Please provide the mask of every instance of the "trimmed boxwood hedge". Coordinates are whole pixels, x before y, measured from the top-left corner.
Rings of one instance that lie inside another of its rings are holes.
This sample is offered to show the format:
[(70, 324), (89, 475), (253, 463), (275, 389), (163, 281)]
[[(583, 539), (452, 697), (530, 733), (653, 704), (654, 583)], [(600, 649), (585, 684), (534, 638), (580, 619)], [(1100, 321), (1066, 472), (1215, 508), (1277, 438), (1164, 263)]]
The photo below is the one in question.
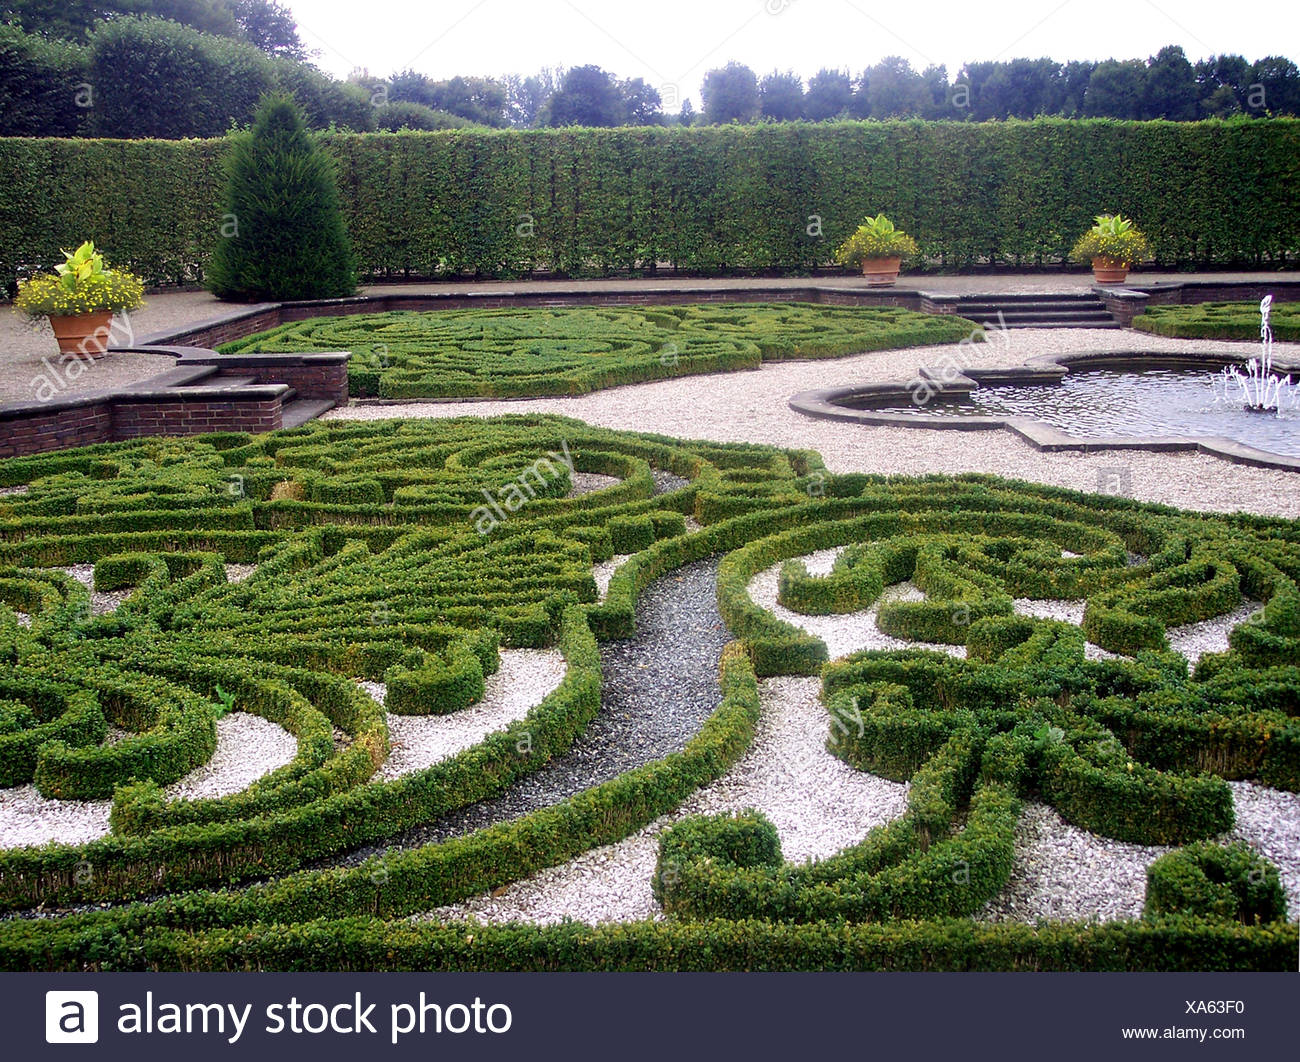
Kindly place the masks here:
[[(602, 388), (687, 375), (758, 368), (763, 362), (799, 358), (829, 358), (867, 351), (983, 339), (983, 330), (973, 322), (953, 315), (928, 315), (892, 307), (839, 307), (797, 303), (765, 304), (744, 303), (654, 307), (485, 309), (348, 315), (304, 319), (222, 345), (227, 354), (349, 350), (349, 389), (353, 395), (395, 398), (521, 397), (582, 394)], [(313, 500), (360, 503), (381, 501), (374, 480), (352, 479), (317, 488)], [(569, 489), (566, 477), (547, 476), (560, 497)]]
[[(1258, 302), (1220, 302), (1185, 305), (1152, 305), (1132, 321), (1132, 328), (1150, 333), (1179, 338), (1235, 340), (1259, 340), (1261, 317)], [(1300, 341), (1300, 303), (1277, 303), (1271, 306), (1270, 320), (1273, 337), (1279, 341)]]
[[(666, 834), (657, 887), (670, 922), (608, 929), (483, 927), (484, 965), (661, 968), (693, 964), (670, 950), (691, 942), (723, 967), (1272, 968), (1295, 941), (1294, 926), (1263, 920), (1248, 926), (1189, 870), (1153, 875), (1150, 919), (1112, 926), (990, 927), (969, 921), (1008, 880), (1020, 801), (1044, 800), (1085, 828), (1143, 843), (1193, 845), (1178, 857), (1209, 866), (1195, 845), (1232, 827), (1232, 778), (1300, 791), (1300, 528), (1288, 520), (1201, 514), (988, 477), (830, 476), (815, 453), (611, 432), (561, 418), (529, 415), (485, 420), (322, 422), (275, 435), (143, 440), (0, 462), (0, 484), (30, 488), (0, 500), (0, 778), (7, 786), (37, 780), (112, 800), (111, 834), (92, 843), (0, 851), (0, 907), (111, 904), (109, 909), (0, 923), (0, 963), (9, 968), (294, 966), (313, 962), (305, 944), (330, 925), (355, 947), (320, 951), (321, 965), (345, 965), (391, 939), (390, 967), (413, 961), (474, 967), (452, 930), (399, 920), (504, 885), (640, 830), (727, 770), (748, 747), (760, 714), (759, 676), (821, 675), (831, 751), (854, 767), (911, 782), (906, 814), (825, 861), (792, 867), (762, 819), (683, 820)], [(330, 865), (495, 794), (571, 746), (599, 708), (600, 640), (632, 634), (641, 590), (681, 565), (719, 554), (718, 605), (737, 640), (722, 656), (720, 706), (683, 750), (517, 819), (438, 843)], [(389, 783), (373, 779), (388, 750), (386, 712), (358, 688), (357, 679), (387, 680), (391, 710), (455, 711), (478, 697), (502, 646), (559, 645), (568, 666), (563, 684), (524, 719), (443, 763)], [(296, 758), (239, 793), (213, 800), (168, 800), (163, 785), (206, 755), (218, 685), (242, 709), (285, 726), (299, 741)], [(829, 663), (824, 643), (755, 604), (749, 581), (780, 565), (782, 600), (798, 614), (869, 608), (886, 586), (913, 579), (928, 598), (883, 620), (902, 636), (966, 646), (966, 660), (920, 649), (862, 653)], [(577, 497), (543, 486), (486, 528), (479, 509), (551, 453), (621, 482)], [(1229, 610), (1245, 598), (1266, 606), (1193, 670), (1167, 647), (1166, 628)], [(1084, 600), (1085, 629), (1010, 613), (1017, 596)], [(97, 587), (131, 591), (116, 613), (93, 616), (86, 587), (57, 569), (93, 562)], [(845, 546), (830, 575), (813, 578), (793, 557)], [(600, 600), (590, 569), (618, 553), (630, 553)], [(1086, 660), (1085, 632), (1132, 658)], [(655, 468), (684, 478), (685, 487), (656, 494)], [(225, 564), (256, 564), (252, 577), (229, 583)], [(103, 746), (109, 721), (136, 735)]]

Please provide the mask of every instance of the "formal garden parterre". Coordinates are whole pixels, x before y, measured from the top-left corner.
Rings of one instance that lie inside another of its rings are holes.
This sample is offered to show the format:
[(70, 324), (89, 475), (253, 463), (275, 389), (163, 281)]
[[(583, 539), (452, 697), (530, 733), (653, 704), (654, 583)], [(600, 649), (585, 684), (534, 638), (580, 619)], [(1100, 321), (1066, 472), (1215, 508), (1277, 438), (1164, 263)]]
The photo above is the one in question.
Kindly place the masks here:
[(311, 317), (221, 346), (222, 353), (233, 354), (350, 350), (349, 386), (352, 396), (395, 399), (521, 397), (582, 394), (601, 388), (694, 374), (755, 369), (769, 361), (839, 357), (847, 354), (983, 338), (983, 329), (962, 317), (919, 313), (894, 307), (834, 307), (801, 303), (637, 307), (515, 308)]
[[(1277, 845), (1246, 845), (1231, 832), (1250, 799), (1267, 802), (1284, 839), (1300, 779), (1300, 532), (1291, 520), (1200, 514), (983, 476), (909, 478), (829, 474), (816, 453), (608, 431), (552, 416), (324, 423), (262, 437), (234, 433), (93, 447), (0, 462), (0, 760), (9, 799), (108, 804), (102, 835), (0, 852), (0, 963), (22, 968), (1287, 968), (1297, 949), (1295, 871)], [(645, 882), (662, 907), (655, 920), (548, 926), (427, 921), (427, 915), (628, 839), (730, 773), (747, 757), (779, 676), (819, 676), (826, 753), (846, 768), (909, 784), (901, 813), (814, 862), (784, 862), (781, 835), (759, 808), (677, 818), (657, 836), (658, 865)], [(715, 557), (717, 610), (734, 640), (719, 656), (717, 706), (671, 750), (548, 804), (430, 843), (397, 842), (469, 807), (502, 796), (571, 750), (602, 712), (602, 671), (619, 667), (604, 647), (636, 634), (641, 595), (653, 582)], [(1168, 850), (1150, 861), (1141, 917), (1098, 922), (993, 922), (980, 915), (1013, 878), (1022, 809), (1043, 805), (1094, 835)], [(398, 719), (453, 719), (476, 710), (512, 653), (559, 653), (564, 671), (466, 744), (445, 743), (427, 762), (384, 773)], [(236, 791), (193, 798), (174, 787), (211, 759), (228, 718), (253, 715), (291, 735), (297, 748)], [(852, 616), (874, 607), (878, 628), (912, 647), (840, 653), (789, 617)], [(1221, 645), (1184, 656), (1171, 631), (1243, 614)], [(1080, 626), (1027, 613), (1024, 602), (1084, 602)], [(780, 610), (760, 604), (753, 580), (778, 566)], [(798, 560), (834, 549), (829, 571)], [(69, 571), (92, 564), (93, 589)]]

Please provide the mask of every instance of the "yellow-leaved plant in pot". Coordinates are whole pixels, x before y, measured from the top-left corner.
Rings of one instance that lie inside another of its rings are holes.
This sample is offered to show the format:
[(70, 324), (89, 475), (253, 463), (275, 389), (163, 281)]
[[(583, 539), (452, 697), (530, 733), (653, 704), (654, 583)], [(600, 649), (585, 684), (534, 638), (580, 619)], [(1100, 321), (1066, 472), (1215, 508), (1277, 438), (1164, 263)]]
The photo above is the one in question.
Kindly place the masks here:
[(891, 220), (882, 213), (865, 220), (836, 251), (836, 261), (851, 268), (860, 266), (870, 286), (886, 286), (895, 284), (903, 259), (917, 254), (917, 244), (913, 238), (897, 228)]
[(64, 251), (65, 260), (51, 273), (38, 274), (21, 283), (14, 301), (15, 310), (33, 319), (48, 317), (61, 351), (65, 356), (95, 358), (104, 357), (114, 315), (135, 309), (143, 303), (143, 281), (129, 272), (110, 269), (91, 241), (87, 241), (72, 252)]
[(1091, 263), (1095, 281), (1100, 284), (1123, 283), (1130, 269), (1137, 263), (1149, 257), (1151, 253), (1150, 242), (1130, 218), (1116, 214), (1096, 216), (1094, 226), (1078, 240), (1071, 252), (1071, 257), (1074, 261)]

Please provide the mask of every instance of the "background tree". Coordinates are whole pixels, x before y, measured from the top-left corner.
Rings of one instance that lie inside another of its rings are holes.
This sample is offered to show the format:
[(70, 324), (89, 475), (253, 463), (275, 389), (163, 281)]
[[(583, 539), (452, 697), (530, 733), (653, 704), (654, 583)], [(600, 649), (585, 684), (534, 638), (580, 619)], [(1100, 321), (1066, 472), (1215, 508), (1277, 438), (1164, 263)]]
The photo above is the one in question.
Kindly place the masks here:
[(86, 49), (65, 40), (48, 40), (39, 36), (24, 33), (17, 27), (0, 24), (0, 119), (0, 136), (43, 136), (70, 137), (76, 135), (83, 111), (76, 106), (78, 87), (87, 77), (88, 54)]
[(1223, 54), (1198, 61), (1194, 68), (1198, 97), (1198, 110), (1201, 117), (1226, 117), (1241, 112), (1247, 105), (1247, 93), (1252, 77), (1252, 68), (1250, 63), (1240, 55)]
[(853, 100), (853, 85), (848, 73), (824, 68), (810, 79), (804, 98), (803, 114), (809, 121), (822, 121), (848, 114)]
[(792, 71), (781, 72), (773, 71), (763, 77), (759, 85), (760, 112), (763, 117), (777, 121), (790, 121), (799, 119), (803, 116), (804, 90), (802, 79)]
[(752, 69), (742, 64), (731, 62), (724, 67), (711, 69), (704, 76), (701, 93), (704, 111), (704, 121), (709, 124), (744, 123), (752, 122), (759, 115), (761, 107), (757, 78)]
[(220, 298), (238, 301), (332, 298), (351, 295), (356, 289), (356, 268), (338, 197), (334, 163), (308, 133), (299, 108), (289, 96), (271, 95), (263, 99), (251, 132), (236, 135), (227, 159), (227, 184), (223, 204), (223, 231), (208, 267), (207, 287)]
[[(1300, 71), (1294, 62), (1284, 56), (1270, 56), (1253, 63), (1251, 74), (1251, 86), (1247, 86), (1246, 111), (1262, 116), (1261, 111), (1273, 115), (1300, 116)], [(1262, 93), (1262, 107), (1251, 97)]]
[(881, 119), (895, 117), (916, 117), (924, 112), (929, 95), (925, 82), (904, 57), (890, 56), (865, 71), (859, 82), (860, 99), (855, 103), (855, 110), (860, 116)]
[(245, 39), (263, 51), (271, 55), (305, 61), (308, 53), (300, 38), (292, 12), (271, 0), (233, 0), (231, 8), (234, 19), (241, 30)]
[(1146, 67), (1140, 60), (1119, 61), (1107, 60), (1098, 64), (1091, 74), (1084, 99), (1084, 114), (1091, 117), (1110, 117), (1124, 119), (1136, 119), (1142, 117), (1144, 106), (1144, 94), (1146, 78)]
[(1179, 121), (1191, 120), (1197, 117), (1198, 96), (1194, 69), (1180, 46), (1166, 46), (1149, 61), (1143, 95), (1143, 117)]
[(145, 138), (216, 137), (224, 135), (232, 125), (251, 120), (260, 96), (276, 88), (274, 67), (268, 56), (247, 43), (205, 34), (170, 20), (123, 18), (104, 23), (91, 38), (89, 83), (93, 86), (93, 108), (89, 108), (89, 130), (97, 136), (134, 139)]
[(689, 127), (696, 122), (697, 116), (691, 100), (688, 98), (682, 102), (678, 115), (677, 124), (683, 127)]
[(624, 124), (636, 126), (658, 125), (663, 123), (662, 99), (658, 90), (648, 84), (640, 77), (620, 82), (618, 87), (623, 103)]
[(546, 124), (543, 120), (543, 110), (558, 89), (564, 75), (563, 67), (541, 69), (538, 74), (530, 76), (510, 75), (503, 79), (502, 83), (506, 93), (505, 116), (512, 126), (528, 128)]
[(598, 66), (588, 65), (571, 69), (564, 76), (559, 89), (550, 99), (547, 124), (553, 126), (615, 126), (624, 122), (625, 104), (619, 87), (612, 76)]
[(1060, 113), (1067, 117), (1077, 117), (1083, 114), (1087, 89), (1096, 64), (1088, 61), (1070, 61), (1061, 68), (1061, 77), (1063, 96)]

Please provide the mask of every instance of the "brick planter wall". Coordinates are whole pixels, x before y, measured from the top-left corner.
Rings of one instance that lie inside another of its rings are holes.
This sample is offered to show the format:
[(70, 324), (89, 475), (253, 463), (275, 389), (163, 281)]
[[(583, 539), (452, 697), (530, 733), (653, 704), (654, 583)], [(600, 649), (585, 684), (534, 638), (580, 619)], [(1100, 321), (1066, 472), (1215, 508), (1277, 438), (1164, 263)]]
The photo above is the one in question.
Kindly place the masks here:
[(113, 416), (111, 400), (91, 400), (38, 406), (29, 413), (13, 412), (0, 407), (0, 458), (17, 456), (111, 441)]
[(281, 426), (282, 409), (280, 396), (257, 400), (221, 400), (207, 399), (180, 401), (153, 400), (124, 403), (116, 406), (113, 413), (113, 439), (117, 441), (147, 436), (180, 436), (221, 431), (242, 431), (257, 433), (275, 430)]

